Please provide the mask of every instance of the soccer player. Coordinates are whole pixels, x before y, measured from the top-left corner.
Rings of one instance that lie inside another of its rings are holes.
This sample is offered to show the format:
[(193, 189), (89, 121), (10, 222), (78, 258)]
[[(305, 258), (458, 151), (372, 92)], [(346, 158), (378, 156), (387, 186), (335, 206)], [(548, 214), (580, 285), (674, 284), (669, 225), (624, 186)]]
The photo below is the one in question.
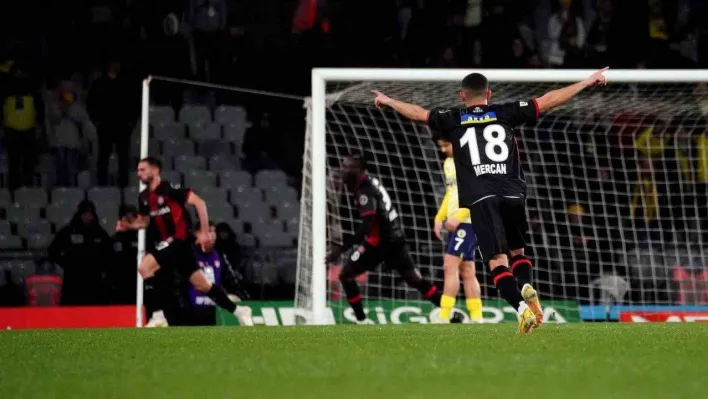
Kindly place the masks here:
[[(148, 237), (155, 242), (154, 248), (140, 261), (139, 272), (143, 279), (150, 279), (160, 268), (173, 269), (185, 276), (196, 290), (206, 294), (214, 303), (234, 314), (242, 326), (252, 326), (251, 309), (245, 306), (238, 306), (230, 300), (227, 293), (220, 285), (211, 283), (197, 263), (192, 247), (196, 242), (206, 253), (212, 248), (216, 236), (210, 231), (206, 204), (200, 197), (189, 189), (173, 185), (161, 179), (161, 162), (153, 157), (147, 157), (138, 163), (138, 178), (148, 187), (139, 194), (139, 215), (135, 220), (122, 219), (117, 222), (116, 231), (136, 230), (148, 228)], [(193, 236), (190, 232), (186, 204), (196, 207), (200, 225), (204, 227)]]
[(459, 207), (457, 184), (452, 143), (436, 134), (434, 138), (440, 149), (447, 157), (444, 162), (444, 172), (446, 180), (446, 193), (435, 218), (434, 231), (438, 239), (442, 240), (441, 230), (445, 221), (449, 233), (443, 262), (444, 284), (438, 322), (457, 321), (456, 317), (451, 320), (451, 313), (455, 305), (457, 295), (459, 291), (461, 276), (464, 286), (467, 308), (473, 322), (482, 322), (482, 304), (480, 296), (480, 286), (476, 277), (474, 257), (476, 249), (476, 238), (470, 219), (470, 213), (468, 209)]
[(398, 211), (393, 207), (389, 194), (377, 179), (366, 174), (366, 162), (360, 155), (349, 155), (342, 160), (342, 176), (345, 186), (354, 196), (354, 201), (362, 218), (360, 226), (354, 235), (347, 240), (343, 246), (333, 245), (325, 259), (329, 263), (337, 261), (343, 252), (352, 246), (356, 246), (340, 273), (339, 279), (345, 294), (359, 324), (371, 324), (364, 311), (359, 287), (355, 279), (364, 272), (371, 271), (383, 262), (389, 269), (394, 269), (403, 277), (407, 284), (413, 287), (436, 306), (440, 305), (440, 294), (437, 287), (422, 278), (417, 271), (408, 249)]
[(499, 104), (488, 104), (491, 94), (487, 78), (479, 73), (468, 74), (462, 81), (459, 96), (464, 106), (428, 110), (416, 105), (392, 99), (380, 92), (374, 91), (374, 102), (377, 107), (390, 107), (412, 121), (427, 123), (432, 130), (444, 134), (453, 145), (453, 153), (457, 174), (460, 207), (470, 209), (473, 226), (484, 262), (489, 264), (494, 283), (501, 295), (519, 314), (519, 333), (529, 333), (543, 322), (543, 314), (537, 294), (531, 283), (531, 260), (524, 255), (525, 235), (527, 230), (525, 206), (526, 184), (521, 166), (514, 128), (522, 123), (535, 123), (540, 114), (564, 104), (586, 88), (607, 83), (604, 74), (608, 67), (594, 73), (585, 80), (563, 88), (551, 91), (538, 98)]

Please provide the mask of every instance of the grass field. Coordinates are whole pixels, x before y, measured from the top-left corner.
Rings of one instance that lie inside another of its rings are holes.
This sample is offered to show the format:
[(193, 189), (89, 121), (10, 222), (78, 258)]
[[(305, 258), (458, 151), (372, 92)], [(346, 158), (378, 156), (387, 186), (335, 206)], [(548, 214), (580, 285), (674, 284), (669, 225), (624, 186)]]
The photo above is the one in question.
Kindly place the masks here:
[(158, 329), (9, 331), (0, 333), (0, 396), (7, 398), (104, 398), (108, 397), (145, 398), (488, 398), (695, 398), (708, 396), (708, 325), (704, 324), (589, 324), (545, 325), (530, 336), (515, 335), (515, 325), (410, 325), (256, 328), (180, 328)]

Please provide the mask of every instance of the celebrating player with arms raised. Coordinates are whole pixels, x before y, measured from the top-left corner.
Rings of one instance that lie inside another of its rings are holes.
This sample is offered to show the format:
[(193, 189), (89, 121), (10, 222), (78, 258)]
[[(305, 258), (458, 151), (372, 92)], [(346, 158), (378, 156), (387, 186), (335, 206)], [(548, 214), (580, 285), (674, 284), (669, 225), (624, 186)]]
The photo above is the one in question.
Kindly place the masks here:
[[(488, 263), (496, 286), (501, 295), (519, 314), (519, 333), (528, 333), (541, 324), (543, 315), (536, 291), (531, 285), (531, 260), (524, 255), (525, 237), (527, 230), (525, 206), (526, 184), (520, 162), (514, 128), (520, 124), (536, 122), (540, 113), (548, 111), (565, 103), (586, 88), (606, 83), (604, 68), (580, 82), (548, 93), (538, 98), (496, 105), (487, 103), (491, 95), (486, 77), (475, 72), (463, 78), (459, 97), (465, 106), (443, 109), (427, 110), (419, 106), (392, 99), (374, 90), (376, 107), (389, 106), (410, 120), (428, 124), (432, 130), (446, 135), (453, 145), (453, 152), (457, 174), (460, 206), (470, 209), (473, 225), (484, 262)], [(511, 254), (511, 270), (507, 254)]]
[(468, 209), (459, 207), (456, 173), (453, 157), (452, 143), (441, 137), (435, 136), (434, 138), (441, 150), (447, 157), (444, 162), (444, 171), (446, 182), (446, 193), (435, 219), (434, 230), (437, 237), (442, 240), (441, 230), (445, 220), (449, 232), (443, 264), (444, 278), (443, 294), (441, 298), (441, 309), (438, 322), (457, 321), (455, 317), (451, 318), (451, 312), (455, 305), (457, 295), (459, 291), (461, 276), (464, 286), (467, 307), (472, 322), (482, 322), (482, 303), (480, 297), (480, 286), (475, 274), (475, 266), (474, 257), (476, 249), (476, 238), (470, 219), (470, 213)]

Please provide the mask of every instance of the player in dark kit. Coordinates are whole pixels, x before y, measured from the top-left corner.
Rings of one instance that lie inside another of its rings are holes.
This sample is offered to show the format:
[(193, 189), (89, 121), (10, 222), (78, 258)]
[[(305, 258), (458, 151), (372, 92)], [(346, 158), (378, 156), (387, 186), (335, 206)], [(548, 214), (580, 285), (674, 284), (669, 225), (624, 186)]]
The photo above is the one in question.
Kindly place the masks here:
[[(154, 241), (154, 246), (139, 264), (139, 271), (143, 279), (150, 279), (160, 268), (172, 268), (186, 277), (195, 289), (205, 294), (219, 306), (234, 314), (242, 325), (252, 326), (251, 309), (244, 306), (238, 306), (230, 300), (227, 293), (220, 285), (211, 283), (199, 266), (192, 250), (194, 244), (200, 245), (205, 252), (209, 251), (215, 241), (215, 235), (210, 231), (206, 203), (189, 189), (173, 185), (160, 179), (161, 163), (156, 158), (148, 157), (138, 163), (138, 178), (148, 187), (139, 194), (139, 217), (133, 220), (123, 219), (118, 221), (116, 231), (136, 230), (148, 228), (147, 237)], [(187, 204), (195, 206), (202, 228), (194, 237), (190, 232)]]
[(393, 206), (387, 192), (377, 179), (369, 176), (366, 172), (365, 160), (359, 155), (351, 155), (344, 158), (342, 165), (342, 177), (347, 188), (353, 195), (361, 217), (361, 223), (355, 234), (349, 238), (343, 246), (332, 246), (325, 261), (336, 262), (347, 249), (356, 246), (340, 273), (339, 279), (358, 322), (362, 324), (370, 324), (363, 309), (362, 299), (356, 277), (368, 271), (373, 271), (382, 261), (389, 268), (394, 269), (403, 277), (407, 284), (415, 288), (427, 299), (439, 307), (441, 294), (435, 286), (422, 278), (417, 271), (408, 249), (398, 212)]
[[(427, 123), (432, 130), (439, 132), (452, 143), (458, 183), (459, 207), (470, 209), (473, 226), (484, 262), (489, 264), (495, 285), (504, 299), (519, 312), (519, 332), (528, 333), (543, 322), (543, 315), (537, 293), (531, 285), (531, 260), (524, 255), (525, 237), (527, 230), (525, 206), (526, 184), (521, 166), (514, 128), (522, 123), (535, 123), (541, 113), (548, 111), (565, 103), (586, 88), (606, 84), (605, 69), (596, 72), (581, 82), (556, 90), (551, 91), (538, 98), (501, 104), (488, 104), (491, 94), (486, 76), (476, 73), (464, 77), (461, 85), (460, 96), (463, 106), (451, 108), (437, 108), (429, 111), (419, 106), (392, 99), (374, 90), (376, 107), (389, 106), (410, 120)], [(508, 253), (511, 257), (511, 270), (509, 264)]]

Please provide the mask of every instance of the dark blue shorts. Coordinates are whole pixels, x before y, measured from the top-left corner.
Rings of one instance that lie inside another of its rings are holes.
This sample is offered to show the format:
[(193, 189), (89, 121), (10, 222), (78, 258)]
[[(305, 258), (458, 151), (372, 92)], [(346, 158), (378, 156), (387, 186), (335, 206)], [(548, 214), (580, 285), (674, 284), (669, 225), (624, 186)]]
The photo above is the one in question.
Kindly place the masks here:
[(455, 232), (448, 235), (447, 244), (445, 253), (458, 257), (465, 261), (474, 261), (477, 242), (476, 236), (472, 227), (473, 224), (461, 223)]

